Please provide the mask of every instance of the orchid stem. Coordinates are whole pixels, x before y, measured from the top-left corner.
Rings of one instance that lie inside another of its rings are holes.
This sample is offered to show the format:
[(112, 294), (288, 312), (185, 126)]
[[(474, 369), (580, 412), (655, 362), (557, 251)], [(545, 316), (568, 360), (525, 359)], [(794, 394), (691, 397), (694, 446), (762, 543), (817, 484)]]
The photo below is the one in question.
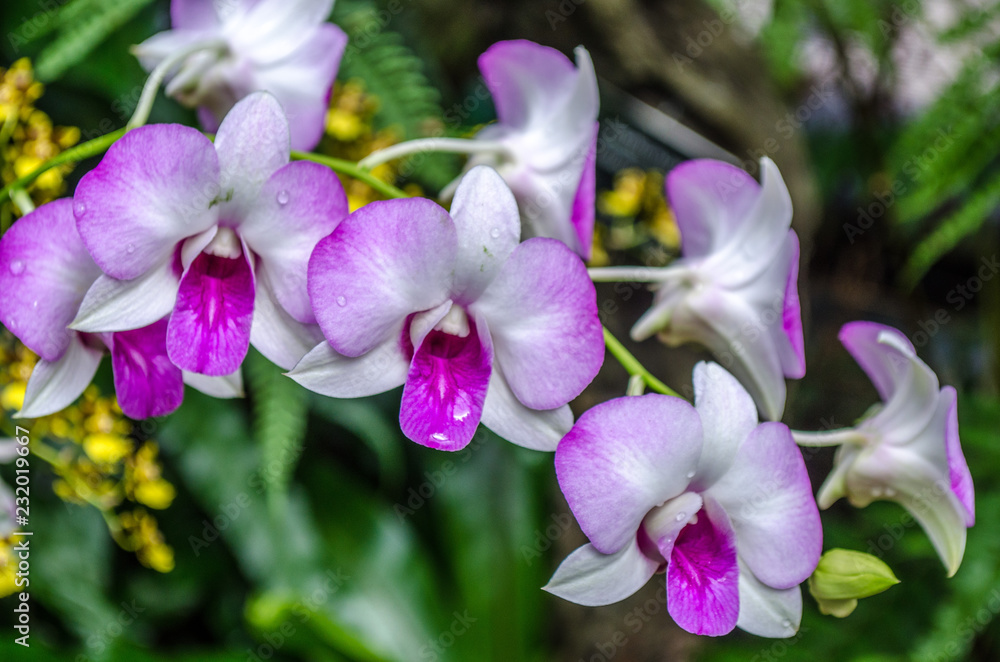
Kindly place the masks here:
[(855, 429), (851, 428), (845, 428), (841, 429), (815, 432), (807, 432), (792, 430), (792, 437), (799, 446), (816, 447), (825, 447), (838, 446), (847, 443), (864, 443), (865, 439), (864, 435)]
[(334, 171), (359, 180), (389, 198), (406, 198), (410, 196), (400, 189), (377, 178), (368, 170), (361, 168), (359, 164), (343, 159), (303, 152), (294, 151), (290, 154), (292, 159), (312, 161), (326, 166)]
[(662, 281), (665, 267), (607, 267), (603, 268), (588, 268), (588, 274), (593, 282), (657, 282)]
[(34, 203), (31, 198), (23, 188), (15, 188), (10, 191), (10, 197), (12, 201), (18, 208), (23, 216), (34, 211), (35, 207)]
[(212, 40), (198, 43), (177, 52), (159, 63), (153, 70), (145, 83), (135, 110), (131, 118), (126, 125), (126, 130), (130, 130), (144, 125), (147, 121), (158, 91), (166, 75), (182, 61), (195, 53), (208, 50), (216, 50), (227, 47), (224, 41)]
[(12, 197), (14, 190), (25, 190), (37, 178), (45, 172), (55, 167), (69, 163), (74, 163), (103, 153), (116, 141), (124, 135), (126, 129), (121, 129), (86, 142), (64, 151), (47, 161), (30, 173), (15, 180), (0, 190), (0, 201)]
[(631, 377), (639, 377), (652, 390), (665, 395), (680, 397), (680, 395), (650, 373), (624, 346), (606, 327), (602, 327), (606, 347), (619, 363), (624, 367)]
[(364, 169), (370, 169), (387, 162), (405, 156), (422, 152), (445, 152), (465, 154), (494, 153), (507, 153), (507, 147), (500, 142), (457, 138), (435, 137), (407, 141), (378, 150), (359, 161), (358, 166)]

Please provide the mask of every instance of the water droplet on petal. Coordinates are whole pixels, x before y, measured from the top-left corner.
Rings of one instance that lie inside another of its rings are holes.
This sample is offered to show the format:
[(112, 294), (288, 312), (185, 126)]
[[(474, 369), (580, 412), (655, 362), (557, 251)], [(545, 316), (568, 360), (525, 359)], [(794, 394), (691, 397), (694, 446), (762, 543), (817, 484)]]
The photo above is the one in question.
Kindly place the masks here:
[(135, 248), (134, 244), (130, 243), (129, 243), (126, 248), (127, 253), (130, 254), (134, 253), (135, 249)]
[(346, 305), (346, 298), (343, 296), (338, 296), (336, 300), (337, 304), (342, 307)]
[(13, 331), (17, 329), (18, 323), (16, 319), (15, 318), (11, 318), (7, 326), (9, 330)]
[(74, 214), (79, 217), (85, 215), (87, 209), (86, 205), (81, 201), (77, 201), (74, 206)]
[(686, 472), (686, 478), (689, 479), (693, 478), (694, 477), (696, 472), (693, 470)]
[(897, 495), (896, 490), (895, 490), (891, 488), (886, 488), (884, 493), (886, 497), (891, 498)]
[(871, 491), (871, 493), (874, 498), (878, 498), (882, 496), (883, 495), (883, 491), (881, 488), (877, 487), (873, 487)]
[(679, 522), (684, 520), (686, 517), (686, 513), (682, 512), (681, 512), (676, 515), (675, 520)]
[(290, 193), (286, 190), (282, 190), (278, 192), (276, 197), (277, 203), (282, 206), (286, 205), (290, 199)]
[(500, 230), (497, 228), (492, 228), (490, 232), (490, 236), (495, 239), (500, 237)]
[(10, 263), (9, 268), (11, 275), (17, 276), (21, 274), (24, 270), (25, 266), (23, 262), (19, 260), (17, 260)]
[(36, 299), (34, 302), (33, 300), (32, 306), (33, 308), (37, 308), (39, 303)]
[(782, 625), (785, 628), (791, 628), (792, 624), (790, 620), (787, 619), (783, 620)]

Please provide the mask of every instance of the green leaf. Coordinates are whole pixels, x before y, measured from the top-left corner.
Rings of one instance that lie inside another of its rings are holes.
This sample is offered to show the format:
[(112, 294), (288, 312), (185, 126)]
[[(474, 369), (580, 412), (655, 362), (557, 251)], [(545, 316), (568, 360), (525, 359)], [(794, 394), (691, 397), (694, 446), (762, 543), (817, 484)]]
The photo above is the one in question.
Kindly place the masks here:
[(58, 25), (58, 34), (52, 42), (42, 50), (35, 62), (36, 76), (43, 82), (50, 82), (59, 78), (71, 67), (81, 61), (107, 38), (131, 19), (153, 0), (77, 0), (60, 10), (54, 25)]

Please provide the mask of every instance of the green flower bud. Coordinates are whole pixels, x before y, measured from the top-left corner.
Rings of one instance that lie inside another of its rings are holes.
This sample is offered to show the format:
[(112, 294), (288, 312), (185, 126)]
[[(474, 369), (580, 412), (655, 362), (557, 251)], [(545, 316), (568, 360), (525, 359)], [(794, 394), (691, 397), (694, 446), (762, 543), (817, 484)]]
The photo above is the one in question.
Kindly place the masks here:
[(818, 603), (821, 613), (843, 618), (853, 612), (857, 605), (858, 599), (881, 593), (899, 581), (885, 563), (873, 556), (865, 553), (841, 549), (833, 549), (823, 554), (815, 571), (809, 579), (809, 590)]

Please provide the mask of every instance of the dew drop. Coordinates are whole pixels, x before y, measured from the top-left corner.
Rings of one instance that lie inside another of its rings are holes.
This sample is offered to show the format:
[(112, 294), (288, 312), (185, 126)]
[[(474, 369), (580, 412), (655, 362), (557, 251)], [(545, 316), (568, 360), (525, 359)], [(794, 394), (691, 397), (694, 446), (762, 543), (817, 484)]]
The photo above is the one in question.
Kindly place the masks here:
[(135, 248), (134, 244), (130, 243), (129, 243), (126, 248), (127, 253), (130, 254), (134, 253), (135, 249)]
[(36, 299), (34, 302), (33, 300), (32, 306), (33, 308), (37, 308), (39, 303)]
[(873, 497), (878, 498), (882, 496), (883, 495), (883, 491), (880, 487), (876, 487), (872, 488), (871, 493)]
[(337, 304), (342, 307), (346, 305), (346, 298), (343, 296), (338, 296), (336, 300)]
[(23, 262), (19, 260), (17, 260), (10, 263), (9, 268), (11, 275), (17, 276), (21, 274), (24, 270), (25, 266)]
[(678, 522), (685, 520), (686, 514), (687, 513), (681, 512), (676, 515), (675, 520)]
[(690, 479), (694, 477), (696, 472), (693, 470), (686, 472), (686, 478)]
[(896, 496), (896, 492), (894, 489), (890, 488), (886, 488), (884, 493), (886, 497), (892, 498), (892, 497)]
[(87, 208), (85, 203), (81, 202), (77, 202), (74, 206), (74, 214), (77, 216), (82, 216), (86, 214)]
[(490, 232), (490, 236), (495, 239), (500, 237), (500, 230), (497, 228), (492, 228)]
[(783, 620), (782, 625), (785, 628), (791, 628), (792, 624), (790, 620), (787, 619)]
[(18, 326), (18, 321), (14, 318), (10, 318), (9, 323), (7, 325), (8, 329), (12, 331), (16, 330)]
[(289, 202), (290, 198), (289, 192), (286, 190), (282, 190), (277, 193), (276, 199), (278, 204), (282, 206), (286, 205)]

